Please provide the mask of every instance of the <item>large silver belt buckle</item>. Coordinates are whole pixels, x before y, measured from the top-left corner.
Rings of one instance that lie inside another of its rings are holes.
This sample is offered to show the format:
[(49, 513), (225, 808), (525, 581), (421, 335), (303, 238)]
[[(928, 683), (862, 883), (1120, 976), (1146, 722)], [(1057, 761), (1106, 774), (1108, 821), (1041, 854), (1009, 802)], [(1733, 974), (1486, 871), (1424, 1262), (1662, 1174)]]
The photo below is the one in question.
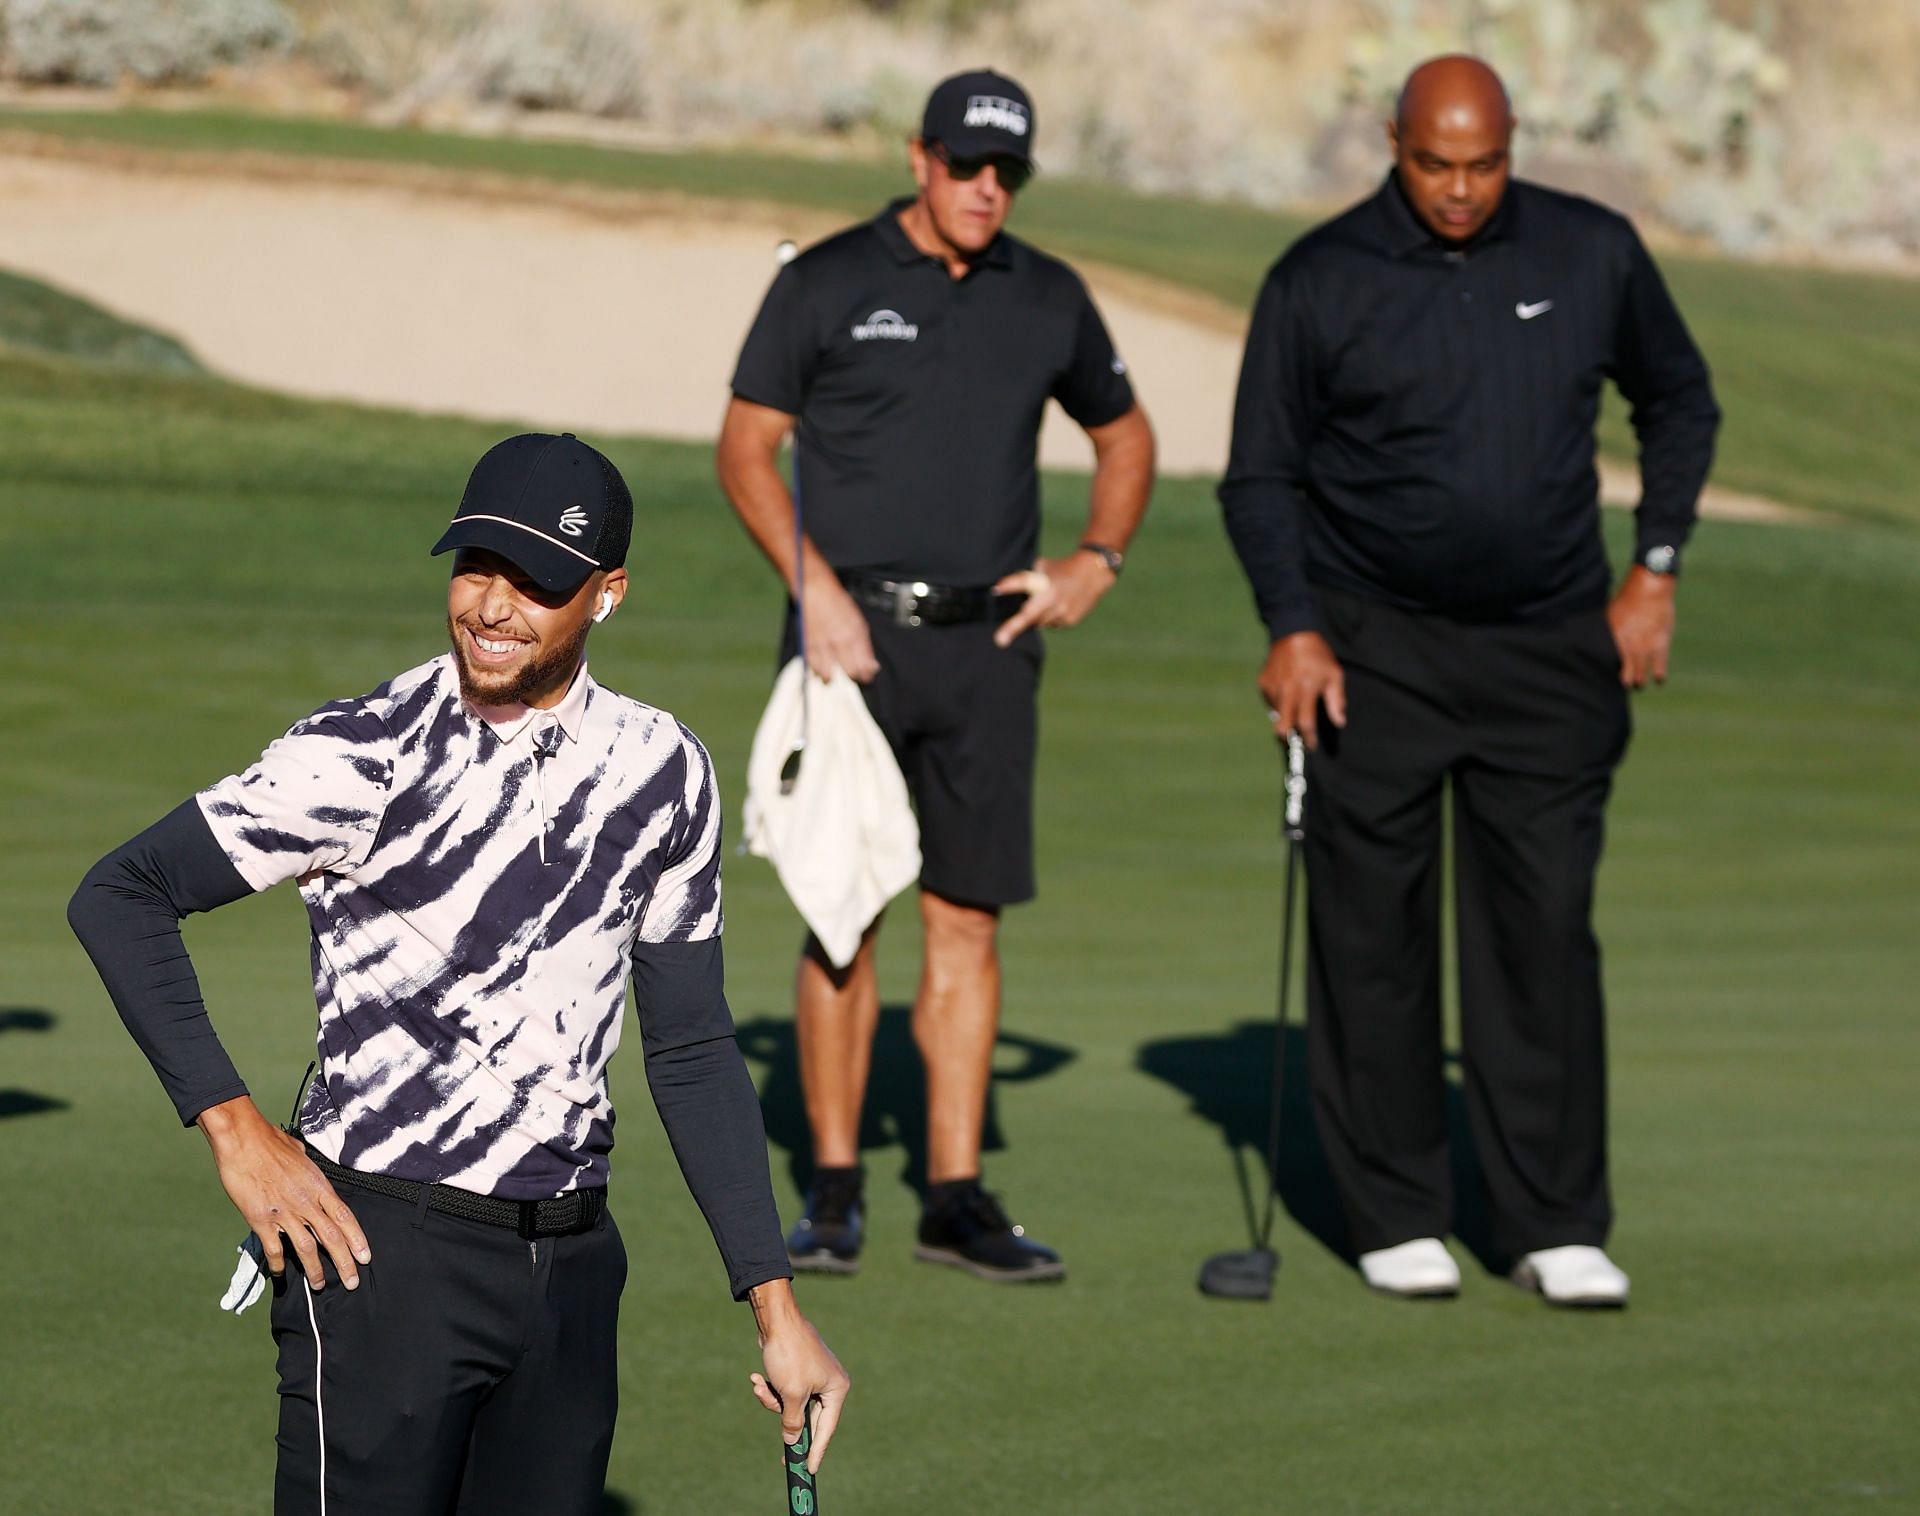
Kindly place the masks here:
[(923, 624), (918, 612), (921, 600), (930, 593), (930, 586), (925, 581), (897, 584), (895, 589), (893, 611), (896, 624), (907, 627), (917, 627)]

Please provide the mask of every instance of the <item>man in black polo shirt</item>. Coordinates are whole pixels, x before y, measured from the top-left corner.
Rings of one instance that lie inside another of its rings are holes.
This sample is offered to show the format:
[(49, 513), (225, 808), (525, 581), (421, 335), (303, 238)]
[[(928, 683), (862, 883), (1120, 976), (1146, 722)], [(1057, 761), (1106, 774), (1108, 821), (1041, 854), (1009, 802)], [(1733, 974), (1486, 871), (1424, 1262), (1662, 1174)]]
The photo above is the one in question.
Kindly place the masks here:
[[(1610, 1228), (1601, 983), (1590, 909), (1610, 779), (1629, 737), (1626, 689), (1666, 677), (1678, 564), (1710, 462), (1718, 415), (1705, 366), (1632, 226), (1601, 206), (1507, 178), (1512, 112), (1498, 77), (1474, 59), (1448, 56), (1411, 74), (1390, 132), (1396, 168), (1376, 195), (1297, 242), (1267, 276), (1248, 339), (1222, 506), (1272, 644), (1258, 683), (1278, 730), (1298, 729), (1309, 746), (1310, 1047), (1316, 1115), (1368, 1284), (1401, 1295), (1452, 1295), (1459, 1271), (1441, 1243), (1451, 1219), (1440, 1018), (1439, 923), (1442, 785), (1452, 787), (1465, 1098), (1488, 1195), (1494, 1248), (1515, 1262), (1515, 1278), (1558, 1303), (1625, 1304), (1628, 1279), (1601, 1251)], [(1598, 526), (1593, 429), (1603, 383), (1610, 378), (1630, 402), (1644, 476), (1633, 565), (1613, 595)]]
[[(777, 276), (742, 350), (718, 451), (719, 478), (749, 531), (805, 607), (807, 663), (821, 679), (843, 671), (859, 682), (906, 775), (921, 825), (924, 967), (912, 1021), (928, 1077), (928, 1196), (915, 1255), (998, 1280), (1060, 1278), (1060, 1258), (1016, 1229), (980, 1182), (981, 1133), (1001, 996), (996, 931), (1001, 908), (1033, 896), (1031, 807), (1041, 646), (1038, 628), (1076, 625), (1112, 586), (1150, 495), (1153, 437), (1097, 311), (1073, 271), (1001, 231), (1015, 195), (1032, 173), (1033, 107), (1018, 83), (979, 71), (948, 79), (933, 91), (910, 156), (918, 194), (803, 252)], [(851, 966), (837, 971), (810, 939), (797, 972), (797, 1035), (817, 1172), (806, 1215), (787, 1238), (796, 1267), (853, 1272), (862, 1241), (858, 1128), (878, 1010), (874, 923)], [(1050, 396), (1090, 434), (1096, 455), (1088, 524), (1078, 550), (1059, 559), (1038, 559), (1037, 431)], [(794, 433), (794, 491), (779, 472), (779, 449)]]

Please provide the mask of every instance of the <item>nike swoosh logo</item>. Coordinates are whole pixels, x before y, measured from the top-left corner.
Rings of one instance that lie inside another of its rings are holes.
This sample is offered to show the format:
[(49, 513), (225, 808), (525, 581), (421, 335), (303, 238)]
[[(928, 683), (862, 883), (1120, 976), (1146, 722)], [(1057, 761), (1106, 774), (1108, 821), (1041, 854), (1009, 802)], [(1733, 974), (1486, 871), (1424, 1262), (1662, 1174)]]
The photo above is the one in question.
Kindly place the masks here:
[(1520, 320), (1529, 320), (1551, 309), (1555, 303), (1552, 299), (1549, 299), (1530, 304), (1523, 302), (1516, 303), (1515, 311)]

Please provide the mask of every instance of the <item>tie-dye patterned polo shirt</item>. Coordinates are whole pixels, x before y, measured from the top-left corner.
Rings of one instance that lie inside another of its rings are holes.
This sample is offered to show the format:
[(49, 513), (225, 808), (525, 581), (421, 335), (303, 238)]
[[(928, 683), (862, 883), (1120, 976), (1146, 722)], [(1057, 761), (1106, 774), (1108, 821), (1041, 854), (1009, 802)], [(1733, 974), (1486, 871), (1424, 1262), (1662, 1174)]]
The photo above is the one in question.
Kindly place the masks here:
[(647, 944), (703, 942), (720, 934), (720, 809), (711, 761), (696, 737), (670, 714), (597, 685), (583, 666), (557, 710), (481, 709), (463, 701), (450, 652), (396, 677), (364, 696), (330, 703), (295, 725), (250, 768), (202, 791), (198, 806), (238, 872), (256, 891), (295, 878), (310, 917), (320, 1068), (298, 1118), (306, 1139), (346, 1166), (522, 1200), (605, 1183), (613, 1122), (605, 1072), (620, 1039), (628, 972)]

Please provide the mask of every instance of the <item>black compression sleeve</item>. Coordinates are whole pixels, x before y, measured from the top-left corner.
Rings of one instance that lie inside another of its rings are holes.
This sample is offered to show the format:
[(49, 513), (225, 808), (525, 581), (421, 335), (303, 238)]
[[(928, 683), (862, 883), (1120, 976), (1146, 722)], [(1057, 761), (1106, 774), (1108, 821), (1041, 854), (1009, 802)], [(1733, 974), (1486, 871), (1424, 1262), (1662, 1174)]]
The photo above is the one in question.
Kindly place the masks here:
[(184, 1124), (191, 1125), (203, 1109), (248, 1092), (212, 1028), (178, 924), (185, 915), (218, 907), (252, 893), (212, 834), (196, 802), (189, 800), (93, 866), (69, 902), (68, 921), (92, 960), (125, 1025), (152, 1064)]
[(650, 1091), (689, 1190), (706, 1219), (723, 1258), (733, 1296), (741, 1299), (754, 1284), (793, 1276), (781, 1235), (768, 1169), (764, 1125), (756, 1091), (734, 1038), (732, 1018), (724, 997), (722, 949), (718, 937), (703, 941), (636, 945), (633, 975)]

